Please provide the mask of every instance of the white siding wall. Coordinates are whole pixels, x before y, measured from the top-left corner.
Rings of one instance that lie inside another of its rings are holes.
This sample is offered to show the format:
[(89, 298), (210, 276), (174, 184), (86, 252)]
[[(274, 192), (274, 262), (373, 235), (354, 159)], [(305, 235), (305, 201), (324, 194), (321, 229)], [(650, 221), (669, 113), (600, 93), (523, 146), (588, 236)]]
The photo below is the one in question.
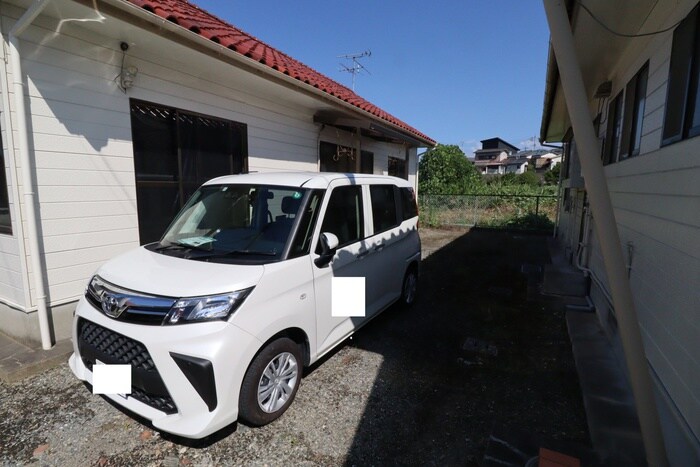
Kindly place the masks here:
[(8, 155), (7, 140), (4, 122), (2, 122), (2, 138), (3, 144), (2, 150), (4, 155), (5, 165), (2, 169), (6, 172), (8, 184), (8, 194), (10, 205), (10, 214), (13, 227), (13, 234), (0, 234), (0, 302), (4, 302), (11, 306), (24, 306), (25, 298), (22, 276), (22, 268), (21, 257), (17, 235), (16, 223), (17, 215), (16, 210), (17, 206), (14, 200), (15, 196), (13, 191), (10, 162)]
[[(25, 307), (28, 299), (28, 285), (27, 268), (24, 259), (23, 245), (19, 240), (22, 235), (22, 226), (19, 221), (20, 217), (18, 200), (20, 196), (19, 188), (15, 181), (20, 173), (15, 165), (13, 148), (14, 142), (13, 133), (9, 131), (8, 118), (10, 110), (10, 103), (6, 92), (12, 87), (6, 75), (7, 49), (3, 48), (0, 64), (0, 123), (4, 164), (7, 186), (7, 190), (12, 228), (12, 234), (0, 234), (0, 303), (21, 309)], [(2, 23), (2, 32), (6, 30)]]
[[(613, 96), (627, 84), (645, 62), (649, 60), (649, 76), (643, 126), (640, 156), (609, 165), (605, 168), (623, 249), (629, 262), (628, 245), (631, 245), (631, 267), (630, 278), (649, 361), (663, 388), (671, 400), (670, 406), (675, 406), (695, 439), (696, 448), (700, 433), (700, 291), (700, 183), (700, 138), (694, 138), (661, 148), (661, 141), (672, 40), (672, 34), (668, 33), (649, 41), (647, 46), (621, 59), (613, 80)], [(597, 238), (591, 234), (590, 268), (605, 282), (604, 268)], [(601, 294), (594, 294), (603, 321), (608, 305)]]
[[(90, 275), (106, 260), (139, 244), (129, 102), (129, 97), (241, 122), (247, 125), (249, 171), (317, 170), (319, 125), (313, 123), (314, 108), (297, 104), (302, 98), (241, 71), (144, 31), (130, 27), (128, 38), (137, 45), (128, 50), (126, 64), (139, 68), (135, 85), (126, 95), (118, 89), (115, 82), (121, 60), (120, 41), (82, 28), (79, 22), (67, 22), (59, 26), (59, 20), (39, 16), (21, 37), (22, 66), (28, 82), (28, 108), (31, 113), (30, 139), (31, 153), (35, 154), (43, 249), (45, 253), (50, 305), (73, 301), (80, 296)], [(0, 235), (0, 250), (7, 265), (0, 265), (0, 297), (21, 301), (21, 279), (18, 275), (19, 254), (17, 245)], [(362, 141), (363, 148), (375, 153), (375, 173), (386, 173), (388, 154), (403, 157), (403, 147), (370, 141)], [(3, 4), (2, 31), (7, 32), (24, 10)], [(32, 302), (35, 296), (32, 278), (30, 282)], [(15, 118), (11, 94), (10, 107)], [(285, 100), (289, 95), (298, 101)]]

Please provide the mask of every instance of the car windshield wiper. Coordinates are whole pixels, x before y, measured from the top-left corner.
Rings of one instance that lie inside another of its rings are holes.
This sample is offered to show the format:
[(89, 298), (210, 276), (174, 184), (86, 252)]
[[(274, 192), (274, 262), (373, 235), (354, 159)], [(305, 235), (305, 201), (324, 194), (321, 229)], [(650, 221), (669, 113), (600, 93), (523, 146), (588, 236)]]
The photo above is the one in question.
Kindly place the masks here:
[(241, 255), (249, 255), (272, 256), (277, 256), (277, 253), (274, 251), (267, 251), (253, 250), (243, 249), (241, 250), (232, 250), (220, 253), (221, 254), (214, 254), (211, 256), (220, 256)]
[(184, 249), (185, 247), (186, 246), (175, 243), (172, 243), (166, 244), (161, 243), (156, 247), (152, 249), (155, 251), (162, 251), (174, 249)]
[(175, 241), (165, 245), (161, 243), (158, 247), (154, 248), (154, 251), (162, 251), (176, 249), (186, 249), (204, 251), (210, 252), (211, 250), (202, 246), (198, 245), (194, 245), (177, 241)]

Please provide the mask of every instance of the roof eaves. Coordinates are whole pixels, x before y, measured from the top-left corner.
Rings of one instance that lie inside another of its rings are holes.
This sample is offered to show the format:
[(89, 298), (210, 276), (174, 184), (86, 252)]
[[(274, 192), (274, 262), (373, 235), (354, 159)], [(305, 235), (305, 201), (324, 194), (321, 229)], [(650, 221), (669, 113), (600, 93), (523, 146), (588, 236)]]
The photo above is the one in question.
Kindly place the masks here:
[[(556, 91), (559, 80), (559, 72), (554, 51), (551, 45), (551, 39), (548, 46), (548, 54), (543, 109), (540, 131), (539, 143), (546, 143), (547, 131), (551, 119)], [(566, 6), (570, 23), (572, 22), (575, 0), (566, 0)]]
[(257, 69), (266, 73), (289, 78), (288, 82), (317, 95), (321, 92), (334, 103), (349, 107), (375, 121), (389, 125), (397, 131), (401, 132), (430, 147), (435, 147), (436, 141), (356, 94), (351, 90), (322, 74), (235, 27), (195, 5), (184, 0), (117, 0), (110, 2), (117, 6), (130, 5), (168, 22), (185, 32), (194, 34), (230, 52), (255, 64)]

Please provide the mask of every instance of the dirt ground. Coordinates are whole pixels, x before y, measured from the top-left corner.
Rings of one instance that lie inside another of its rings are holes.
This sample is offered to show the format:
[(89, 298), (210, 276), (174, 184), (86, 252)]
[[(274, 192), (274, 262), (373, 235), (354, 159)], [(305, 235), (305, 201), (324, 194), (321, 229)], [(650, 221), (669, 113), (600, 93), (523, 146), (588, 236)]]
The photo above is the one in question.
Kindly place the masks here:
[(142, 421), (126, 415), (74, 379), (66, 364), (12, 385), (0, 384), (0, 465), (54, 465), (59, 466), (164, 465), (481, 465), (489, 438), (495, 427), (518, 430), (549, 439), (589, 444), (583, 407), (563, 314), (540, 300), (527, 300), (528, 283), (521, 271), (522, 264), (541, 265), (549, 262), (545, 237), (488, 231), (438, 231), (421, 229), (425, 259), (422, 264), (419, 301), (409, 310), (390, 308), (305, 374), (295, 402), (282, 418), (262, 429), (234, 425), (204, 441), (192, 442), (159, 433)]

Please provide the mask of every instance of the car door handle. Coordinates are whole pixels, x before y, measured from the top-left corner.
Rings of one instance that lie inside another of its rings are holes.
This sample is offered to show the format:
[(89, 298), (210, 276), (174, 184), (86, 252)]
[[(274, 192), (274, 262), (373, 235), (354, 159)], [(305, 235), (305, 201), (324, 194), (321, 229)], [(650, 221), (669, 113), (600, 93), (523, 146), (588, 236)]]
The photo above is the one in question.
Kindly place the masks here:
[(357, 259), (361, 259), (365, 257), (365, 256), (369, 254), (370, 250), (364, 250), (366, 251), (359, 252), (356, 256)]

